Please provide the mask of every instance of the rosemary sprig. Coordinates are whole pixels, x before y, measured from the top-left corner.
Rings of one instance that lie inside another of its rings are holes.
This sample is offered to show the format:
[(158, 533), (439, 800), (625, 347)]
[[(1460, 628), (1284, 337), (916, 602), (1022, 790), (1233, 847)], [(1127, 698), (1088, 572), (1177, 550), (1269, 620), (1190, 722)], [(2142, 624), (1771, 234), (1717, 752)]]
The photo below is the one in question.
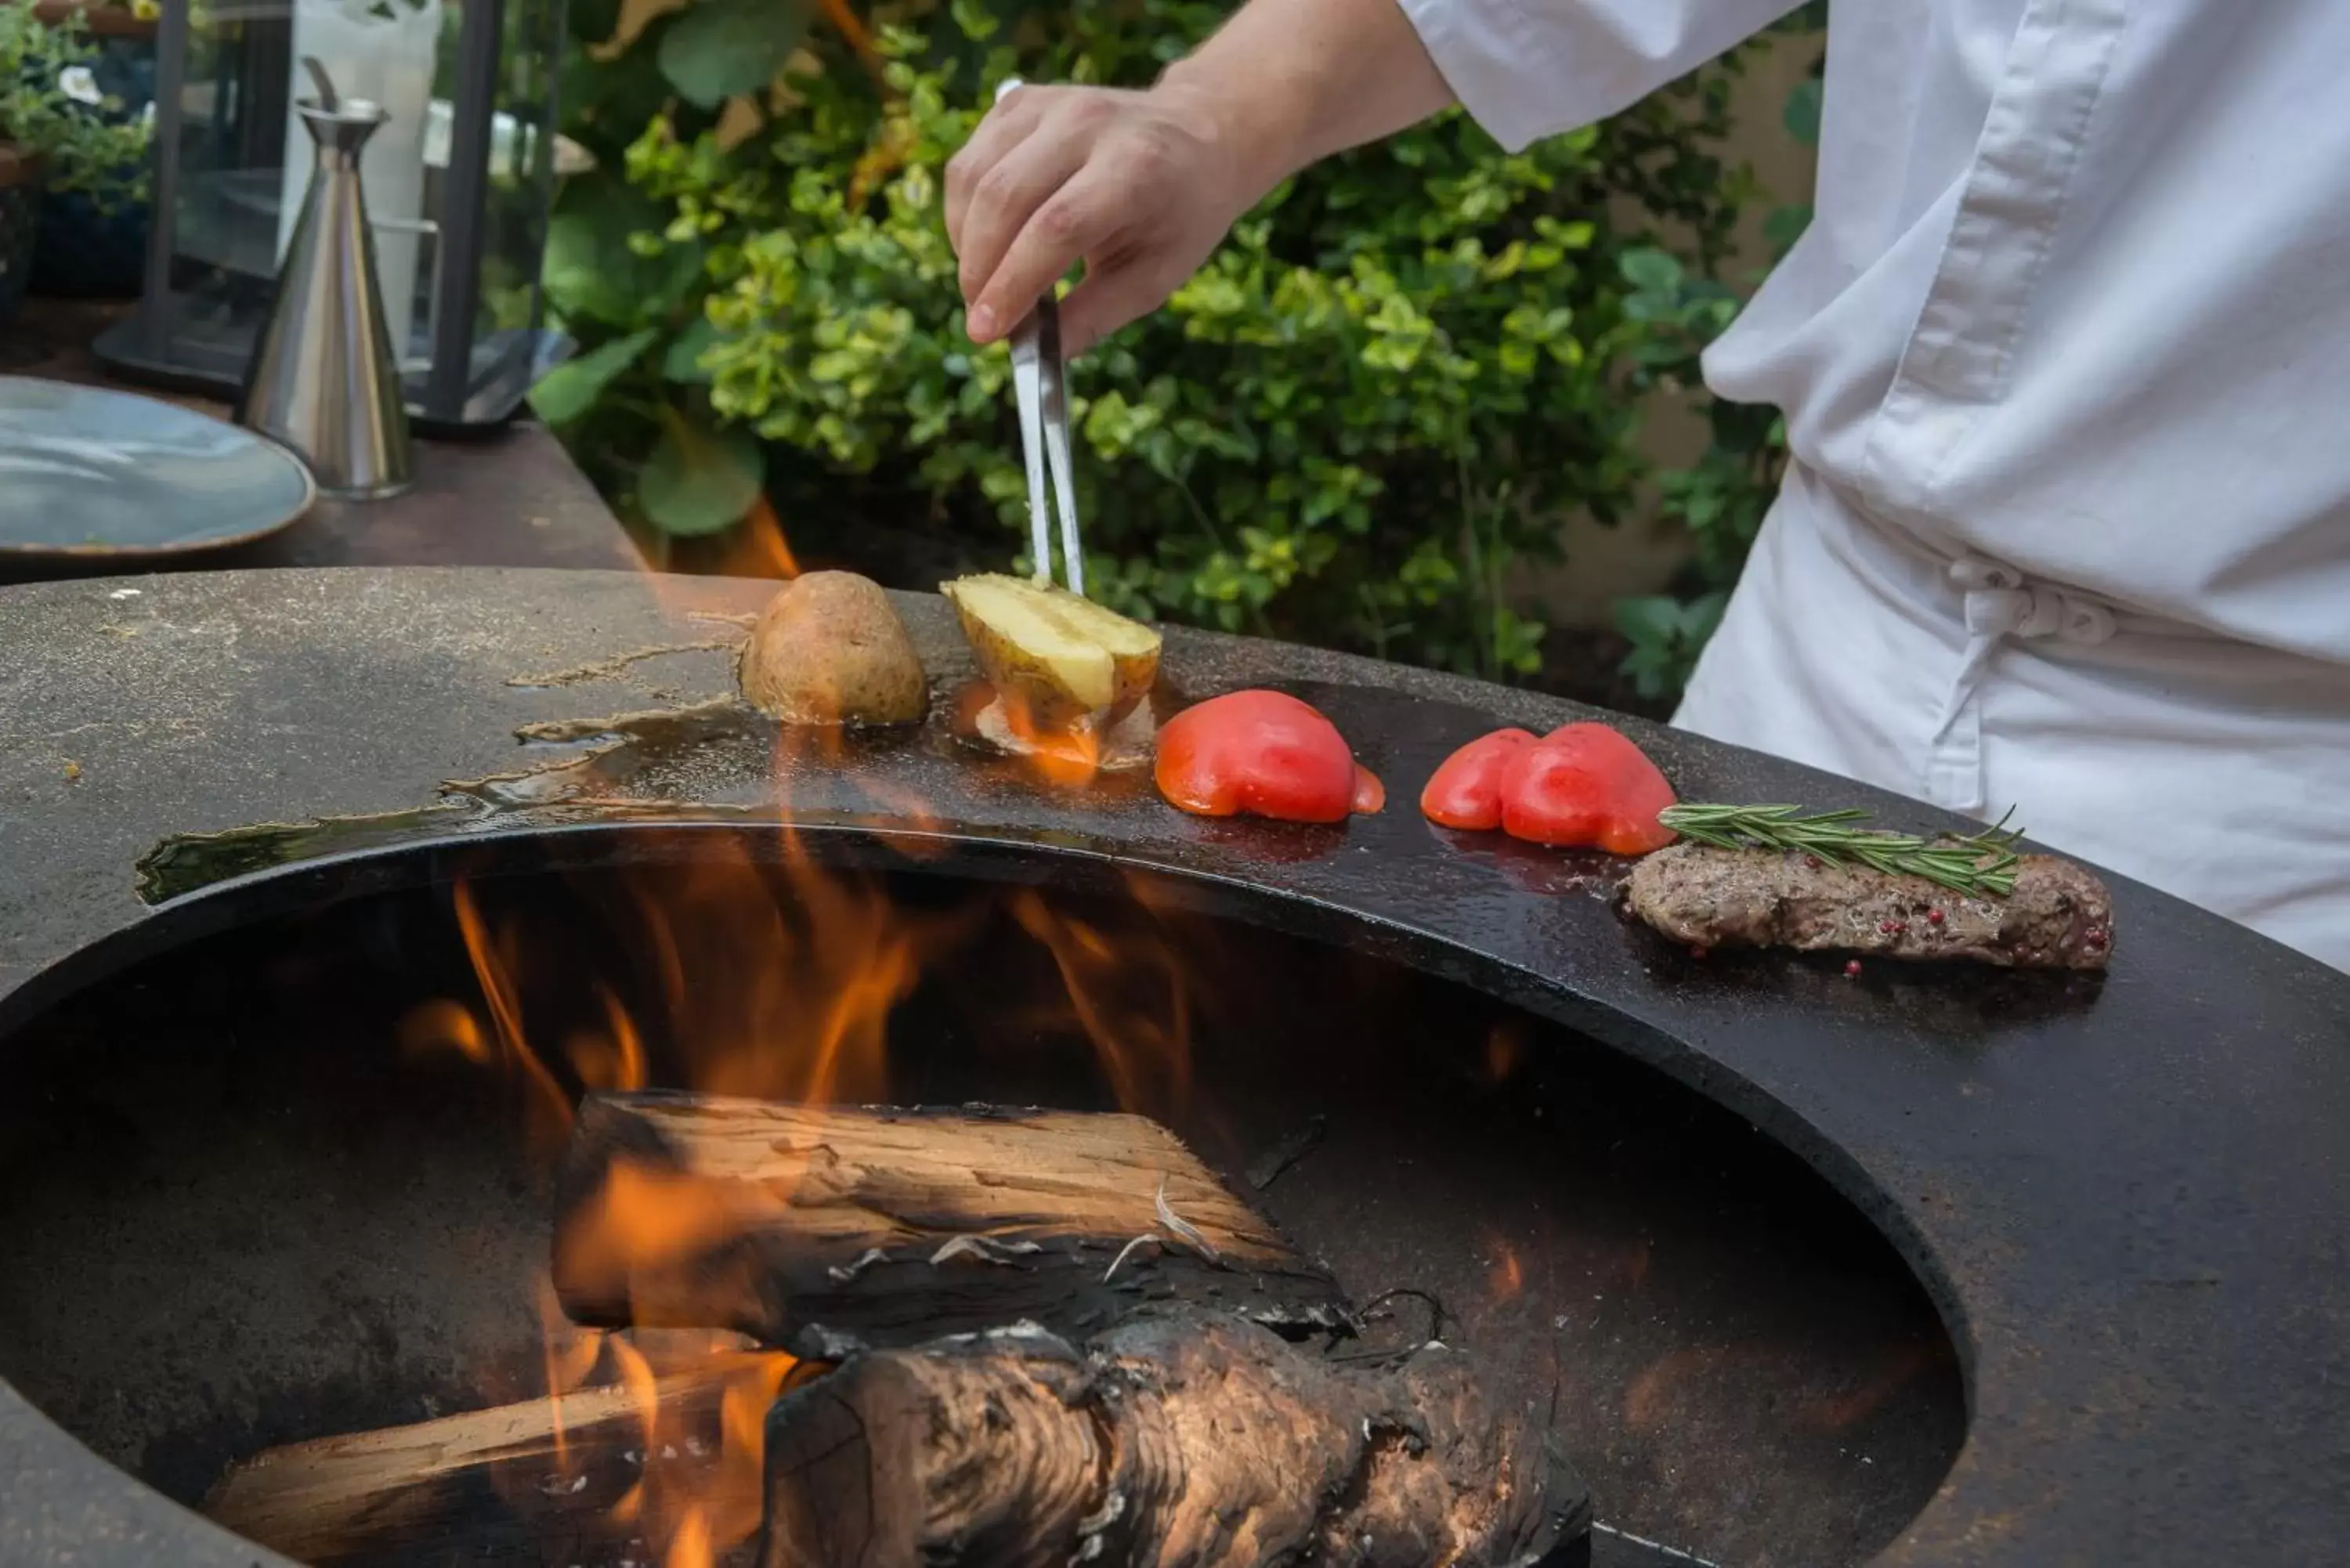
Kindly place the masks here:
[(1866, 811), (1849, 809), (1805, 815), (1801, 807), (1784, 805), (1745, 805), (1683, 803), (1659, 812), (1659, 824), (1690, 838), (1721, 847), (1798, 851), (1837, 865), (1858, 865), (1885, 873), (1914, 875), (1963, 895), (2005, 898), (2012, 893), (2018, 856), (2010, 847), (2023, 835), (2006, 826), (2012, 809), (1991, 828), (1971, 836), (1946, 835), (1932, 839), (1856, 826), (1868, 818)]

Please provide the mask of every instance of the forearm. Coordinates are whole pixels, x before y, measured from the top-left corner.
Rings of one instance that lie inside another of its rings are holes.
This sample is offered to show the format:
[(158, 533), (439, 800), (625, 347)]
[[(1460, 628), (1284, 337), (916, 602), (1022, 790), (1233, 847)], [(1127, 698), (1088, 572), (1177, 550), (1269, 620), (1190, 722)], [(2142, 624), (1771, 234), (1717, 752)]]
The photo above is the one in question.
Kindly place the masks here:
[(1217, 140), (1243, 155), (1254, 181), (1265, 189), (1324, 157), (1386, 137), (1418, 123), (1453, 103), (1454, 96), (1396, 0), (1251, 0), (1193, 53), (1167, 68), (1156, 91), (1195, 103), (1216, 129)]

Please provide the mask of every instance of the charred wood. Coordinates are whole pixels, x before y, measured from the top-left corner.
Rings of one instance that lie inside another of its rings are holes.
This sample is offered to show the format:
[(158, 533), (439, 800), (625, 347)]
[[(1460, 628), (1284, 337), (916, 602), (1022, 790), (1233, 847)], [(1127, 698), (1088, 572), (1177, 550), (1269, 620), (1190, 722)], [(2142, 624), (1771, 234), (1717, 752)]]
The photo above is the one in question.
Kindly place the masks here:
[(1338, 1285), (1163, 1127), (1139, 1116), (1046, 1111), (819, 1108), (678, 1093), (593, 1096), (583, 1106), (557, 1186), (553, 1274), (564, 1310), (585, 1324), (724, 1327), (819, 1358), (1028, 1321), (1081, 1337), (1151, 1302), (1203, 1303), (1286, 1331), (1340, 1328), (1346, 1309)]
[(1488, 1397), (1469, 1355), (1432, 1344), (1386, 1367), (1347, 1367), (1231, 1315), (1175, 1307), (1145, 1313), (1095, 1338), (1084, 1351), (1032, 1326), (861, 1355), (776, 1403), (767, 1428), (768, 1513), (758, 1568), (1029, 1568), (1035, 1563), (1093, 1563), (1104, 1568), (1261, 1568), (1300, 1562), (1342, 1568), (1418, 1568), (1575, 1561), (1587, 1550), (1587, 1500), (1562, 1465), (1556, 1488), (1540, 1422)]
[(704, 1511), (755, 1521), (761, 1506), (758, 1462), (726, 1459), (724, 1426), (761, 1414), (783, 1380), (785, 1356), (756, 1353), (716, 1355), (694, 1369), (629, 1386), (603, 1386), (404, 1426), (294, 1444), (265, 1451), (231, 1468), (205, 1499), (203, 1511), (216, 1522), (285, 1555), (323, 1568), (361, 1568), (458, 1560), (573, 1568), (653, 1560), (644, 1542), (648, 1488), (691, 1496)]

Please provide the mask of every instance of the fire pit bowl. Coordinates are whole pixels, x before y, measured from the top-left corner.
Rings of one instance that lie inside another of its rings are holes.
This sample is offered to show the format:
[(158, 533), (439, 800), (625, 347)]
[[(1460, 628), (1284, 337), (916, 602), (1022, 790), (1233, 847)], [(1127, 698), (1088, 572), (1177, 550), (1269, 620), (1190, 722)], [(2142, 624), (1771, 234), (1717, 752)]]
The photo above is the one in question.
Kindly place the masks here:
[[(710, 867), (817, 866), (982, 926), (1006, 897), (1104, 928), (1138, 908), (1222, 934), (1232, 974), (1291, 979), (1199, 1033), (1191, 1061), (1209, 1095), (1180, 1131), (1227, 1168), (1312, 1109), (1329, 1109), (1328, 1143), (1265, 1192), (1275, 1214), (1346, 1275), (1441, 1274), (1472, 1345), (1620, 1423), (1566, 1417), (1601, 1507), (1633, 1526), (1697, 1504), (1661, 1453), (1765, 1493), (1683, 1544), (1740, 1548), (1726, 1563), (1818, 1561), (1857, 1544), (1884, 1564), (2329, 1563), (2350, 1532), (2350, 980), (2167, 897), (2115, 878), (2118, 958), (2106, 980), (1841, 966), (1780, 955), (1696, 961), (1617, 918), (1603, 866), (1451, 838), (1409, 809), (1419, 782), (1451, 747), (1500, 722), (1542, 729), (1581, 714), (1566, 703), (1335, 655), (1194, 634), (1170, 635), (1165, 679), (1183, 698), (1276, 683), (1323, 706), (1388, 782), (1396, 805), (1339, 830), (1199, 822), (1166, 810), (1132, 777), (1057, 789), (931, 732), (801, 754), (724, 708), (733, 641), (772, 586), (599, 574), (411, 571), (203, 575), (50, 585), (0, 592), (0, 1053), (16, 1096), (0, 1123), (0, 1563), (244, 1564), (276, 1560), (181, 1507), (255, 1430), (206, 1432), (203, 1375), (170, 1351), (175, 1313), (222, 1355), (222, 1383), (337, 1357), (296, 1340), (337, 1304), (378, 1335), (373, 1385), (317, 1374), (270, 1443), (400, 1417), (371, 1407), (429, 1394), (432, 1329), (390, 1282), (322, 1305), (306, 1265), (391, 1273), (431, 1255), (435, 1219), (499, 1159), (469, 1135), (447, 1073), (411, 1074), (392, 1053), (400, 1009), (429, 995), (455, 888), (579, 943), (607, 894)], [(921, 1039), (893, 1094), (1095, 1104), (1118, 1073), (1069, 1043), (1005, 1070), (972, 999), (1021, 964), (985, 936), (906, 1004)], [(1817, 1407), (1900, 1413), (1884, 1484), (1804, 1476), (1804, 1438), (1750, 1425), (1671, 1430), (1670, 1391), (1685, 1375), (1794, 1388), (1789, 1431)], [(1795, 766), (1627, 722), (1688, 797), (1867, 805), (1900, 826), (1943, 826), (1933, 813)], [(1695, 1262), (1667, 1303), (1596, 1328), (1648, 1264), (1599, 1265), (1586, 1242), (1607, 1216)], [(182, 1238), (184, 1286), (73, 1305), (93, 1249), (121, 1248), (124, 1277), (152, 1280)], [(900, 605), (942, 689), (969, 670), (943, 606), (910, 596)], [(1889, 1384), (1837, 1364), (1839, 1346), (1916, 1351)], [(110, 1179), (88, 1147), (126, 1127), (148, 1152)], [(335, 1168), (369, 1205), (357, 1233), (334, 1236)], [(1600, 1539), (1601, 1561), (1661, 1561), (1627, 1530)], [(473, 1217), (487, 1232), (544, 1226), (525, 1204)], [(279, 1295), (250, 1296), (259, 1255), (287, 1258)], [(259, 1194), (286, 1205), (275, 1233), (251, 1233)], [(1766, 1320), (1789, 1333), (1759, 1355), (1742, 1335)], [(1345, 1200), (1377, 1190), (1392, 1209), (1356, 1220)], [(1644, 1449), (1633, 1388), (1664, 1434)]]

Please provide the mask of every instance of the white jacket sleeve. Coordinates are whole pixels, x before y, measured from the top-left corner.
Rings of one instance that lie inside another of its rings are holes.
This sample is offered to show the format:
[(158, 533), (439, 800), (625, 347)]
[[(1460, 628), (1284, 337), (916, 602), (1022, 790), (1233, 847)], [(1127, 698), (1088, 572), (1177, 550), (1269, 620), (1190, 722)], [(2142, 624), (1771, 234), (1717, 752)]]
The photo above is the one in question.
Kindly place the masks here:
[(1399, 0), (1431, 57), (1467, 111), (1504, 147), (1514, 152), (1540, 138), (1602, 119), (1722, 52), (1796, 8), (1802, 0)]

